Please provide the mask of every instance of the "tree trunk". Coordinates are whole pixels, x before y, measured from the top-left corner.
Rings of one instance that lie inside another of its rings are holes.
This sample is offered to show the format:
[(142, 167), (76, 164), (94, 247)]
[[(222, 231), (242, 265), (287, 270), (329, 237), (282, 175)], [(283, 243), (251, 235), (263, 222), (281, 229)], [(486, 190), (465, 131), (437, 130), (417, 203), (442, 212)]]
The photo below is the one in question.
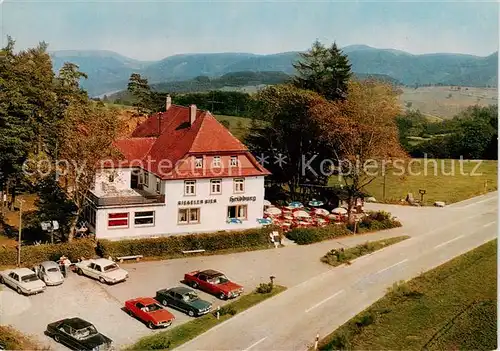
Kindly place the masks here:
[(72, 242), (73, 239), (76, 233), (76, 227), (78, 222), (79, 214), (79, 210), (77, 214), (72, 220), (70, 226), (70, 228), (67, 239), (67, 242)]

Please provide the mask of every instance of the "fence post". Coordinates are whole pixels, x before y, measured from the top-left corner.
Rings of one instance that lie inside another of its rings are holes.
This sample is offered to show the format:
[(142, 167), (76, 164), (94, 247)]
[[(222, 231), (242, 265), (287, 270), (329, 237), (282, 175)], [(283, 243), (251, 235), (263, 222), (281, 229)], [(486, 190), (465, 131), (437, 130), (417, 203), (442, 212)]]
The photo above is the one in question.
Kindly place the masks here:
[(317, 350), (318, 349), (319, 337), (319, 332), (316, 336), (316, 337), (314, 345), (314, 350)]

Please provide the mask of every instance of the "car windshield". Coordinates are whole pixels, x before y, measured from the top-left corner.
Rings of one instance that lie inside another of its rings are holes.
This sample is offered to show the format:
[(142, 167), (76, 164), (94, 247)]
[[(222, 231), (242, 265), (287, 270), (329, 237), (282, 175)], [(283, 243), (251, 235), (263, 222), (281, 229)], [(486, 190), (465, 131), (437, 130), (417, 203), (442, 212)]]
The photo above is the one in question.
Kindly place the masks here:
[(104, 267), (104, 272), (107, 272), (115, 270), (119, 268), (117, 264), (112, 264)]
[(31, 274), (24, 276), (21, 278), (23, 282), (30, 282), (38, 280), (38, 278), (36, 274)]
[(198, 299), (198, 298), (197, 294), (193, 292), (190, 292), (183, 295), (183, 300), (187, 302), (192, 301)]
[(55, 273), (59, 272), (58, 268), (53, 267), (51, 268), (50, 268), (46, 271), (50, 272)]
[(229, 280), (226, 276), (222, 275), (214, 278), (210, 279), (210, 283), (215, 284), (223, 284), (228, 282)]
[(162, 307), (157, 304), (151, 304), (149, 305), (148, 305), (143, 308), (145, 312), (152, 312), (157, 311), (162, 309)]
[(81, 340), (86, 339), (98, 333), (95, 327), (93, 326), (88, 326), (88, 327), (77, 330), (75, 330), (73, 335), (76, 339)]

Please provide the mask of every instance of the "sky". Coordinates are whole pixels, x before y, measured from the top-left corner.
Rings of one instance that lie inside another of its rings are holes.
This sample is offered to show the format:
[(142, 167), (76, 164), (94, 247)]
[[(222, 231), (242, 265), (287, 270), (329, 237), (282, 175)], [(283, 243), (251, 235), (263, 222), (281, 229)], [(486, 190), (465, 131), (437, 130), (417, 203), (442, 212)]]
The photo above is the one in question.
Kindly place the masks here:
[(499, 45), (498, 2), (462, 1), (437, 2), (427, 1), (413, 2), (391, 1), (288, 1), (182, 1), (154, 0), (148, 1), (102, 0), (0, 0), (1, 24), (0, 32), (4, 45), (8, 34), (16, 40), (16, 48), (21, 49), (34, 46), (41, 41), (47, 42), (50, 50), (110, 50), (129, 57), (141, 60), (157, 60), (175, 54), (221, 52), (246, 52), (265, 54), (308, 49), (316, 38), (327, 44), (335, 41), (341, 46), (360, 44), (381, 48), (390, 48), (402, 50), (415, 54), (443, 52), (464, 53), (485, 56), (497, 51)]

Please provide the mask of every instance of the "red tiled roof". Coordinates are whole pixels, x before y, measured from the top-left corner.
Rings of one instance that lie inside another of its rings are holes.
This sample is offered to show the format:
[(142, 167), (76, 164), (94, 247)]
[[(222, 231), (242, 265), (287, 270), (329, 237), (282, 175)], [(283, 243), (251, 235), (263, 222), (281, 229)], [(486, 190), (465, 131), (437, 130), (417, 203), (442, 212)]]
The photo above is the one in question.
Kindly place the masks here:
[[(191, 126), (189, 117), (190, 107), (171, 105), (169, 109), (165, 112), (158, 113), (150, 117), (133, 131), (132, 138), (116, 140), (115, 145), (125, 158), (125, 162), (120, 163), (124, 165), (128, 161), (131, 165), (136, 164), (137, 160), (142, 160), (143, 168), (159, 176), (163, 179), (178, 179), (211, 177), (215, 175), (202, 175), (198, 172), (192, 173), (188, 176), (174, 169), (177, 163), (191, 154), (216, 154), (233, 153), (246, 154), (254, 167), (240, 170), (245, 173), (239, 175), (244, 176), (269, 175), (269, 172), (258, 164), (246, 147), (223, 126), (207, 111), (197, 110), (196, 119)], [(215, 174), (219, 177), (236, 176), (228, 174), (232, 171), (226, 170), (226, 174)]]

